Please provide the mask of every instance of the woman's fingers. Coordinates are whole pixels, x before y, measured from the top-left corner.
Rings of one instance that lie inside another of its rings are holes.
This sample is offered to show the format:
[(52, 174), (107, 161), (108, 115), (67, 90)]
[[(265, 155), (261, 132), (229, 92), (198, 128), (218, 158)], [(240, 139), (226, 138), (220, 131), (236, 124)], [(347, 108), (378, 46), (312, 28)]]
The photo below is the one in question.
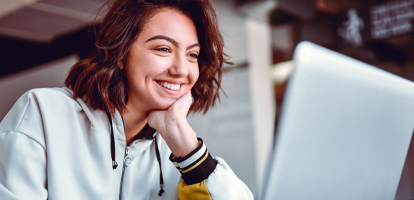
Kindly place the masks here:
[(162, 136), (168, 145), (175, 156), (184, 156), (190, 152), (197, 147), (198, 143), (197, 139), (191, 127), (188, 123), (186, 117), (190, 107), (192, 103), (191, 93), (185, 93), (181, 98), (176, 101), (166, 110), (154, 110), (149, 113), (148, 118), (148, 124), (153, 128), (157, 130)]
[[(185, 94), (179, 99), (170, 106), (167, 110), (168, 112), (172, 112), (172, 116), (176, 115), (176, 114), (180, 116), (186, 117), (190, 107), (192, 103), (192, 97), (190, 92), (189, 92)], [(175, 113), (176, 112), (178, 113)]]
[(192, 103), (192, 97), (190, 91), (182, 96), (177, 100), (166, 110), (154, 110), (149, 113), (148, 118), (148, 124), (159, 132), (163, 132), (164, 131), (168, 128), (166, 124), (172, 125), (171, 124), (171, 122), (176, 122), (178, 123), (186, 121), (186, 117), (190, 107)]

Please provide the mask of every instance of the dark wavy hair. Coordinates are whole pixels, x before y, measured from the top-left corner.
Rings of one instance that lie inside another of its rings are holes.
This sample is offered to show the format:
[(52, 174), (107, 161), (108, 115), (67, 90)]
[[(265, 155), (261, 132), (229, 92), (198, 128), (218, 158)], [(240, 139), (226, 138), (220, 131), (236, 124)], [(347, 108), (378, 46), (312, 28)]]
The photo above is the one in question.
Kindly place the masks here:
[(194, 101), (190, 108), (190, 112), (201, 112), (205, 113), (215, 102), (219, 97), (220, 87), (222, 76), (222, 67), (226, 60), (223, 50), (224, 44), (223, 39), (218, 27), (217, 17), (211, 0), (114, 0), (106, 3), (109, 8), (108, 11), (99, 27), (95, 32), (96, 36), (96, 49), (90, 57), (79, 61), (72, 67), (65, 81), (65, 86), (73, 90), (74, 98), (80, 97), (84, 99), (92, 108), (107, 111), (113, 114), (117, 109), (122, 115), (126, 110), (126, 106), (128, 99), (128, 95), (127, 91), (128, 83), (125, 71), (120, 69), (118, 65), (125, 62), (132, 44), (140, 33), (145, 23), (158, 11), (164, 8), (168, 8), (176, 10), (186, 15), (192, 19), (196, 27), (198, 37), (201, 48), (198, 60), (200, 76), (191, 91)]

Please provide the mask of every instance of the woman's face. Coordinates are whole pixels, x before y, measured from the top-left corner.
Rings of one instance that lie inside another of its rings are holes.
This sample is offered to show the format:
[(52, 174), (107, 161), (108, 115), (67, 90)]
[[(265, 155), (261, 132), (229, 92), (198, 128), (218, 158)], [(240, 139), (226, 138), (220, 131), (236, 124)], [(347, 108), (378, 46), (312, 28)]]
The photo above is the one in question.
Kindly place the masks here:
[(196, 82), (199, 76), (199, 71), (197, 58), (200, 51), (200, 47), (195, 26), (192, 19), (172, 9), (162, 9), (147, 21), (138, 37), (133, 43), (127, 57), (125, 64), (125, 68), (129, 86), (128, 91), (128, 104), (134, 104), (134, 107), (146, 112), (156, 109), (166, 109), (184, 94), (190, 91)]

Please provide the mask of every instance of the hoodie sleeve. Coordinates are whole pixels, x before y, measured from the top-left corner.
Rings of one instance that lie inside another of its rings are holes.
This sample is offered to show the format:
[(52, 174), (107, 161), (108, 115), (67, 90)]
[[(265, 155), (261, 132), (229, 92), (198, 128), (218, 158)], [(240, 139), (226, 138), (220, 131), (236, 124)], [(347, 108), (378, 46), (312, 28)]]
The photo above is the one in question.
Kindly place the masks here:
[(205, 200), (236, 199), (240, 200), (249, 199), (253, 199), (253, 195), (248, 188), (233, 172), (223, 159), (217, 157), (213, 158), (207, 149), (201, 138), (198, 138), (200, 145), (193, 151), (185, 157), (173, 158), (171, 153), (170, 158), (181, 174), (183, 179), (177, 186), (178, 195), (180, 200), (191, 200), (200, 199)]
[(0, 132), (0, 196), (5, 199), (31, 199), (35, 200), (40, 199), (47, 199), (46, 180), (46, 154), (44, 149), (36, 142), (21, 133), (15, 132)]
[[(17, 129), (21, 123), (25, 123), (28, 118), (27, 114), (34, 110), (38, 109), (34, 100), (28, 92), (19, 99), (0, 124), (0, 195), (1, 199), (24, 199), (43, 200), (47, 199), (46, 178), (46, 152), (44, 146), (32, 137)], [(35, 130), (35, 126), (29, 126), (28, 128)], [(33, 118), (37, 116), (32, 116), (29, 118)]]

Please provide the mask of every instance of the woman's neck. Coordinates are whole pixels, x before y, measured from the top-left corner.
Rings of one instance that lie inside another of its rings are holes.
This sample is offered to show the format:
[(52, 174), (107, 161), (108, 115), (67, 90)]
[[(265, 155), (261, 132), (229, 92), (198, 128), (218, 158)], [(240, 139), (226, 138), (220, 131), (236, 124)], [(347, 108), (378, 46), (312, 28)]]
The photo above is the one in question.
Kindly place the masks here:
[(125, 124), (125, 133), (127, 145), (131, 145), (129, 144), (131, 143), (133, 138), (142, 130), (147, 123), (147, 113), (145, 112), (139, 112), (136, 110), (140, 110), (128, 103), (126, 106), (127, 110), (123, 115), (124, 120)]

